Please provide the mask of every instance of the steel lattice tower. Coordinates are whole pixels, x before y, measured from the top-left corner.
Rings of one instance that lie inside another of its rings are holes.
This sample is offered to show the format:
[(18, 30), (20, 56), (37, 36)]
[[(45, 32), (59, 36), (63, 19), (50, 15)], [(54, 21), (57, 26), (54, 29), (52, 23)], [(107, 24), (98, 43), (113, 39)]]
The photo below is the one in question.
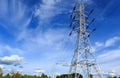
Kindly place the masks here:
[(90, 74), (95, 73), (96, 73), (96, 76), (97, 74), (99, 78), (102, 78), (102, 76), (96, 62), (96, 58), (94, 57), (94, 53), (92, 52), (91, 51), (92, 48), (90, 42), (89, 38), (92, 32), (96, 30), (94, 29), (90, 30), (89, 26), (93, 21), (94, 23), (95, 18), (92, 19), (94, 20), (88, 21), (88, 19), (89, 17), (93, 11), (92, 9), (89, 13), (86, 13), (85, 9), (86, 5), (86, 1), (82, 0), (76, 0), (75, 3), (71, 17), (72, 21), (70, 25), (71, 29), (72, 27), (72, 32), (71, 30), (70, 35), (74, 32), (78, 33), (77, 34), (77, 37), (76, 44), (73, 57), (71, 62), (70, 71), (68, 72), (73, 73), (75, 73), (75, 78), (79, 78), (77, 74), (78, 73), (82, 73), (80, 72), (84, 73), (85, 78), (90, 78)]

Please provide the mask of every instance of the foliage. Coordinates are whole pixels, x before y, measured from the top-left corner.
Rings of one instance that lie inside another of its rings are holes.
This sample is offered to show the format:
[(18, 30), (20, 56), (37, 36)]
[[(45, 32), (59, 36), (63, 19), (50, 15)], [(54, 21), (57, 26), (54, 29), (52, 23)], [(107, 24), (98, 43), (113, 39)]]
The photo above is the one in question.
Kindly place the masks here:
[(12, 76), (12, 78), (21, 78), (21, 74), (17, 72), (18, 73), (14, 73)]
[(93, 76), (94, 75), (90, 74), (90, 78), (93, 78)]
[(108, 78), (118, 78), (116, 76), (112, 77), (113, 76), (108, 76)]
[(44, 74), (40, 75), (42, 76), (30, 75), (21, 75), (21, 74), (17, 72), (18, 73), (11, 74), (13, 75), (7, 74), (3, 76), (4, 75), (0, 74), (0, 78), (48, 78), (48, 76)]
[[(63, 74), (56, 77), (57, 78), (74, 78), (75, 77), (75, 73), (71, 74)], [(79, 78), (83, 78), (83, 76), (82, 75), (77, 73), (77, 75)]]
[(0, 74), (0, 78), (2, 78), (2, 74)]
[(7, 75), (3, 76), (3, 78), (11, 78), (10, 74), (5, 74)]
[(41, 78), (48, 78), (46, 74), (45, 76), (44, 72), (41, 76)]

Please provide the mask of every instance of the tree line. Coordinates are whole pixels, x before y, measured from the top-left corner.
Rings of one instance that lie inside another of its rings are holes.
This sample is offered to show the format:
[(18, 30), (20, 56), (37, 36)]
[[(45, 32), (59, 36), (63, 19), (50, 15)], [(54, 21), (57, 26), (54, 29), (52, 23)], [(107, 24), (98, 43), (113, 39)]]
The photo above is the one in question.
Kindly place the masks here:
[[(58, 78), (75, 78), (75, 73), (71, 74), (63, 74), (55, 77)], [(77, 73), (77, 78), (84, 78), (81, 74)], [(105, 78), (120, 78), (120, 77), (114, 76), (109, 76), (107, 77)], [(90, 74), (89, 77), (91, 78), (96, 78), (92, 76), (94, 75)]]
[(17, 72), (18, 73), (15, 73), (11, 75), (9, 73), (5, 75), (0, 74), (0, 78), (50, 78), (48, 76), (43, 73), (41, 76), (32, 75), (34, 76), (30, 75), (23, 75)]
[[(9, 73), (5, 75), (1, 74), (0, 73), (0, 78), (52, 78), (50, 77), (49, 77), (45, 74), (43, 72), (41, 76), (31, 75), (25, 75), (27, 74), (23, 75), (18, 72), (17, 73), (11, 74), (9, 74)], [(74, 78), (75, 76), (74, 72), (73, 74), (64, 74), (56, 76), (56, 78)], [(76, 76), (77, 74), (77, 78), (83, 78), (83, 76), (81, 74), (77, 73)], [(120, 78), (120, 77), (112, 76), (114, 77), (111, 76), (106, 77), (109, 78)], [(90, 75), (90, 78), (93, 78), (93, 75)]]
[[(75, 78), (75, 73), (71, 73), (73, 74), (63, 74), (56, 77), (57, 78)], [(78, 73), (76, 74), (77, 78), (82, 78), (84, 77), (80, 74)], [(93, 75), (91, 74), (88, 76), (91, 78), (93, 78)]]

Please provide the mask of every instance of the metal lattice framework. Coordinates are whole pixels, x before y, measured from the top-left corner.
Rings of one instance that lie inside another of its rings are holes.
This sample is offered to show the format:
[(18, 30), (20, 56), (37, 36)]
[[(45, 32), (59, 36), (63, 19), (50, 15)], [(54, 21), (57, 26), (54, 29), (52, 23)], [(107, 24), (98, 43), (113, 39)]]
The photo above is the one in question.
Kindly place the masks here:
[(95, 18), (92, 19), (94, 20), (88, 21), (89, 16), (92, 14), (93, 10), (92, 10), (88, 13), (85, 12), (86, 2), (83, 0), (76, 0), (75, 3), (71, 17), (72, 21), (70, 25), (71, 29), (72, 27), (72, 32), (71, 30), (70, 35), (74, 32), (78, 33), (77, 34), (77, 37), (75, 49), (73, 57), (71, 62), (70, 71), (68, 72), (73, 73), (75, 73), (75, 78), (79, 78), (77, 74), (78, 73), (84, 73), (84, 77), (86, 78), (90, 78), (90, 74), (95, 73), (96, 73), (96, 76), (97, 74), (99, 78), (102, 78), (102, 76), (96, 62), (96, 59), (93, 52), (91, 52), (92, 47), (91, 46), (89, 38), (92, 32), (96, 30), (94, 29), (90, 30), (90, 28), (89, 27), (92, 22), (94, 22)]

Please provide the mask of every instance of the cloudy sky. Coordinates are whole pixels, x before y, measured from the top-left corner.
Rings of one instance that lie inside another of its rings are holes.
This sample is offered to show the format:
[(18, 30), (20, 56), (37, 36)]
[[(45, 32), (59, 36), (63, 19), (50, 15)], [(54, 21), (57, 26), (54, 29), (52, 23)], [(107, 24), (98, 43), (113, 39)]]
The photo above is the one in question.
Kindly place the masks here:
[[(59, 73), (61, 73), (59, 71), (64, 69), (64, 72), (68, 72), (69, 67), (63, 67), (59, 65), (56, 66), (55, 63), (63, 61), (67, 61), (69, 64), (72, 57), (74, 49), (75, 41), (76, 37), (74, 35), (70, 37), (68, 35), (71, 30), (69, 26), (70, 22), (70, 15), (72, 11), (73, 5), (74, 0), (9, 0), (0, 0), (0, 66), (4, 68), (4, 72), (8, 72), (12, 69), (20, 70), (24, 70), (23, 73), (32, 74), (34, 74), (34, 70), (38, 68), (42, 69), (45, 73), (50, 74), (52, 74), (54, 70), (55, 71)], [(96, 20), (91, 26), (91, 27), (95, 27), (98, 29), (91, 35), (90, 39), (97, 59), (101, 67), (101, 69), (105, 72), (113, 71), (120, 72), (120, 28), (119, 24), (120, 16), (120, 1), (118, 0), (89, 0), (88, 3), (88, 11), (89, 11), (94, 8), (94, 12), (92, 16), (96, 18)]]

